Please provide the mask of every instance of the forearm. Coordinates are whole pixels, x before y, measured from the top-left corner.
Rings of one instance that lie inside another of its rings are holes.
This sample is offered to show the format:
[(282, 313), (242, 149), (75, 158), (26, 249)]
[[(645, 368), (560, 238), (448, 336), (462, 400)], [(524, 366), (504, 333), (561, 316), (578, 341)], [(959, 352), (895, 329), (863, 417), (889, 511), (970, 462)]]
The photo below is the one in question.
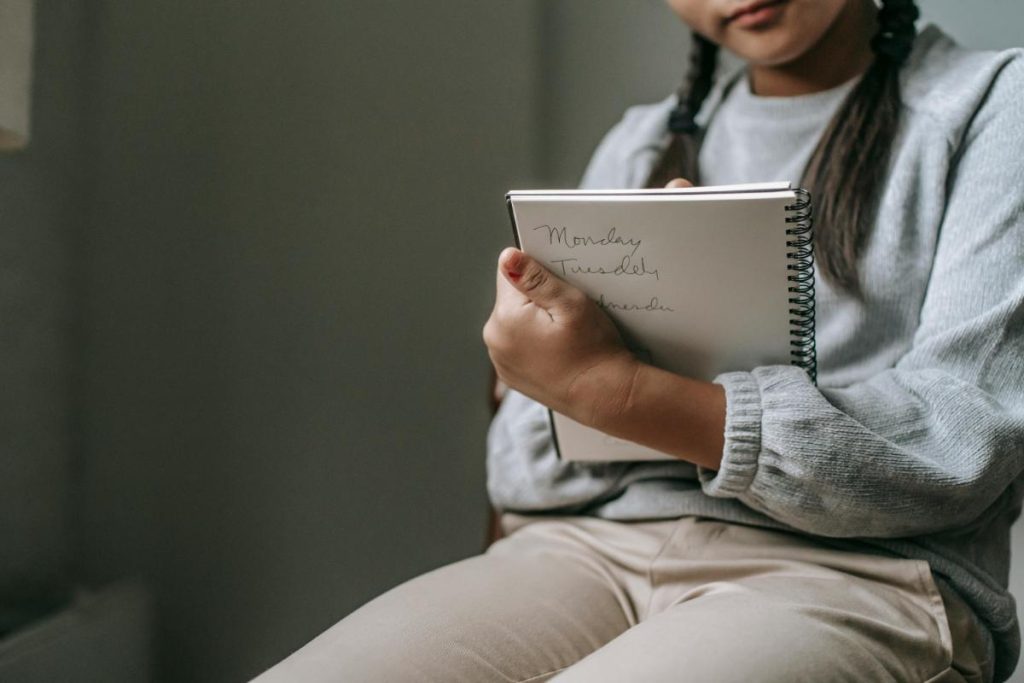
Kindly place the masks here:
[(592, 377), (582, 380), (574, 392), (573, 403), (579, 408), (571, 416), (610, 435), (647, 446), (711, 470), (718, 470), (722, 457), (726, 411), (725, 391), (721, 386), (680, 376), (634, 360), (618, 360), (594, 372)]

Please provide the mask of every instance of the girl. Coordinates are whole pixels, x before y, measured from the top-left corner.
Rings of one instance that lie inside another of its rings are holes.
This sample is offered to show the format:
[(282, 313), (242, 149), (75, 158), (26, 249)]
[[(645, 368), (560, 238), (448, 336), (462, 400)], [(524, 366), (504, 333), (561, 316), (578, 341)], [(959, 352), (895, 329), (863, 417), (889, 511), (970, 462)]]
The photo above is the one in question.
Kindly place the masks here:
[[(695, 31), (692, 63), (682, 91), (662, 104), (632, 109), (600, 145), (583, 179), (586, 187), (660, 186), (680, 175), (708, 185), (790, 179), (813, 189), (816, 209), (819, 386), (795, 366), (762, 367), (701, 382), (643, 365), (625, 349), (614, 326), (591, 301), (518, 250), (499, 256), (496, 305), (483, 335), (499, 375), (510, 388), (489, 437), (489, 488), (508, 535), (483, 555), (419, 577), (361, 608), (260, 680), (315, 681), (952, 681), (1004, 680), (1015, 667), (1020, 644), (1013, 600), (1006, 591), (1010, 525), (1019, 512), (1024, 461), (1024, 188), (1024, 62), (1020, 52), (984, 53), (963, 51), (935, 27), (916, 34), (917, 8), (906, 0), (759, 0), (668, 0), (672, 9)], [(562, 462), (553, 450), (545, 406), (605, 431), (679, 456), (679, 462), (588, 465)], [(715, 77), (720, 46), (740, 56), (746, 68)]]

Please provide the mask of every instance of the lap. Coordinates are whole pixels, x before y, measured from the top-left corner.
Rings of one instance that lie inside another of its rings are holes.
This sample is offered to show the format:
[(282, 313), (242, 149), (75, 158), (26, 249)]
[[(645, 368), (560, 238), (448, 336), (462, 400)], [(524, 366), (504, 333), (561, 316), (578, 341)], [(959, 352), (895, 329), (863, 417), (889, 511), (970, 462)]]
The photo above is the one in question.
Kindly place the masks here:
[(594, 536), (569, 524), (561, 529), (524, 529), (495, 544), (487, 553), (435, 570), (396, 587), (357, 610), (257, 680), (262, 683), (347, 681), (401, 683), (405, 681), (543, 681), (586, 656), (637, 623), (631, 599), (592, 544)]
[(258, 683), (340, 681), (543, 681), (556, 677), (560, 683), (615, 681), (863, 681), (971, 681), (952, 671), (952, 641), (941, 598), (923, 563), (866, 557), (823, 548), (802, 537), (726, 524), (685, 521), (627, 525), (597, 520), (569, 519), (530, 523), (480, 556), (450, 565), (407, 582), (363, 606), (261, 678)]
[(628, 680), (651, 682), (678, 681), (737, 683), (749, 681), (768, 683), (890, 681), (894, 683), (965, 680), (950, 669), (951, 653), (944, 642), (940, 625), (932, 618), (931, 611), (911, 602), (883, 605), (841, 581), (817, 580), (789, 572), (774, 577), (770, 571), (757, 576), (714, 583), (655, 613), (555, 678), (558, 683), (597, 683)]

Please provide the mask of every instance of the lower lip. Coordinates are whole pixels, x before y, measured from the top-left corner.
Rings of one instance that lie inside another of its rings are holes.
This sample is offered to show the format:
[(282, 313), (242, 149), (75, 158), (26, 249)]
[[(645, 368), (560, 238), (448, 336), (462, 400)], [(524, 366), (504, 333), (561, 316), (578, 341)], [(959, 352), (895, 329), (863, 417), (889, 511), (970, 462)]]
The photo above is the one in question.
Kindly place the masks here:
[(743, 14), (733, 19), (731, 23), (738, 28), (751, 29), (760, 29), (768, 27), (777, 22), (785, 10), (784, 2), (760, 8), (761, 9)]

